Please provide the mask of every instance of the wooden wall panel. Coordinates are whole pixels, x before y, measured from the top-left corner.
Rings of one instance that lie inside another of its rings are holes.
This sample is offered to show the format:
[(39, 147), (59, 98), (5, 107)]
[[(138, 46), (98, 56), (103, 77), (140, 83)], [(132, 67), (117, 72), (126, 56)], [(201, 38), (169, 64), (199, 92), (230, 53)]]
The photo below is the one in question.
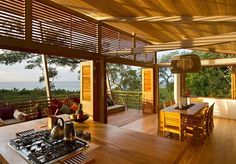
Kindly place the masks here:
[(154, 95), (153, 78), (153, 69), (151, 68), (145, 68), (147, 69), (142, 69), (142, 106), (143, 112), (148, 113), (154, 113)]
[(80, 65), (80, 96), (81, 102), (83, 106), (83, 111), (93, 116), (94, 112), (93, 111), (93, 101), (94, 103), (93, 96), (94, 96), (93, 89), (93, 61), (87, 61), (85, 62), (81, 62)]
[(82, 89), (83, 91), (82, 96), (82, 100), (89, 101), (91, 100), (91, 70), (90, 72), (91, 66), (89, 65), (85, 65), (87, 66), (82, 66), (82, 80), (83, 78), (82, 83)]

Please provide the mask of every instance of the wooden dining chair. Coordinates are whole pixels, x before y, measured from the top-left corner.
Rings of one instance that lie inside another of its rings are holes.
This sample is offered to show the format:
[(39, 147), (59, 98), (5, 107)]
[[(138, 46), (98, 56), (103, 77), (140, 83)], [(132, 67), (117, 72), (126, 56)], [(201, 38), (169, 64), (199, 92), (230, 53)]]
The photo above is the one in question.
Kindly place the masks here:
[(203, 102), (203, 99), (199, 98), (190, 98), (190, 102)]
[(210, 134), (214, 126), (214, 122), (213, 118), (214, 108), (215, 103), (213, 103), (209, 108), (209, 112), (207, 120), (208, 122), (208, 126), (209, 132)]
[(176, 103), (174, 99), (172, 100), (171, 101), (171, 105), (175, 105)]
[(171, 102), (172, 101), (167, 101), (163, 103), (163, 107), (166, 108), (172, 105)]
[(164, 118), (163, 131), (163, 135), (165, 138), (165, 132), (167, 132), (174, 133), (179, 135), (179, 141), (181, 141), (181, 117), (180, 113), (168, 112), (164, 112)]
[(160, 114), (159, 119), (159, 126), (160, 130), (159, 128), (160, 136), (164, 137), (163, 136), (164, 124), (164, 114), (165, 112), (164, 111), (160, 111), (159, 116)]
[(184, 138), (187, 142), (189, 141), (188, 138), (191, 137), (192, 137), (192, 140), (193, 144), (197, 144), (201, 143), (203, 144), (208, 134), (208, 129), (207, 131), (208, 126), (207, 121), (207, 110), (205, 110), (205, 113), (197, 115), (189, 116), (185, 116), (185, 122), (181, 125), (183, 125), (184, 133)]

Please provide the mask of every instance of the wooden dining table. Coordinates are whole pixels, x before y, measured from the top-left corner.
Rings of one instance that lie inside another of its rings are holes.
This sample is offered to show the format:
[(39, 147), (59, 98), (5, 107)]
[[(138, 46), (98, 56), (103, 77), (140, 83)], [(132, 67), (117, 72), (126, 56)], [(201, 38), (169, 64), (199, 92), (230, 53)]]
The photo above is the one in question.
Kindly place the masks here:
[(180, 110), (178, 104), (173, 105), (165, 108), (160, 111), (164, 112), (171, 112), (178, 113), (182, 115), (194, 115), (198, 114), (206, 107), (208, 107), (208, 103), (204, 102), (191, 102), (190, 104), (185, 107), (181, 107), (183, 108), (181, 109)]
[[(94, 144), (88, 148), (92, 148), (95, 144), (96, 148), (92, 150), (87, 152), (89, 156), (91, 154), (94, 158), (94, 163), (108, 164), (111, 163), (118, 164), (122, 163), (126, 164), (137, 163), (149, 164), (164, 163), (176, 163), (180, 160), (187, 148), (187, 144), (165, 139), (161, 137), (146, 134), (130, 130), (109, 125), (96, 122), (92, 120), (88, 120), (83, 123), (75, 123), (75, 127), (76, 131), (81, 130), (91, 133), (91, 141), (89, 141), (89, 145)], [(4, 158), (11, 164), (23, 164), (28, 163), (16, 152), (10, 148), (8, 144), (9, 140), (16, 137), (16, 133), (30, 129), (44, 129), (47, 125), (47, 118), (26, 122), (8, 126), (0, 127), (0, 155)], [(63, 119), (68, 119), (69, 115), (62, 115)], [(1, 156), (0, 157), (0, 164), (1, 162)]]

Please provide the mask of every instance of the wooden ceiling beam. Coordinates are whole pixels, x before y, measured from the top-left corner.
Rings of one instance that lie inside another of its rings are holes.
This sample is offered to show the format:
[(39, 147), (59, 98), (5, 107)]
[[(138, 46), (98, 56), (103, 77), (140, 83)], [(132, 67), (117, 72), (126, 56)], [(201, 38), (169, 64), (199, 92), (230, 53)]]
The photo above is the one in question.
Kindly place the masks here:
[(188, 39), (180, 41), (163, 43), (156, 44), (142, 47), (136, 48), (128, 49), (117, 51), (106, 52), (107, 55), (114, 54), (112, 55), (127, 54), (132, 54), (153, 52), (157, 52), (169, 50), (181, 49), (186, 48), (190, 48), (206, 46), (214, 45), (232, 42), (236, 41), (236, 32), (232, 32), (228, 33), (205, 37), (196, 38), (192, 39)]
[(173, 42), (161, 43), (143, 47), (133, 49), (133, 53), (139, 53), (149, 51), (160, 51), (178, 49), (185, 48), (189, 48), (205, 46), (220, 44), (225, 43), (236, 41), (236, 32), (229, 32), (231, 33), (226, 33), (218, 35), (211, 36), (205, 37), (196, 38)]
[(207, 52), (211, 52), (225, 54), (235, 54), (236, 56), (236, 51), (226, 50), (215, 48), (209, 48), (201, 47), (198, 47), (194, 48), (189, 48), (192, 50), (203, 51)]
[[(236, 58), (226, 58), (222, 59), (215, 59), (205, 60), (201, 60), (201, 66), (204, 67), (220, 67), (231, 66), (236, 65)], [(161, 67), (170, 67), (171, 65), (171, 63), (158, 63), (158, 66)]]
[(168, 16), (158, 16), (148, 17), (144, 16), (134, 17), (104, 17), (96, 18), (100, 21), (107, 22), (127, 22), (125, 23), (134, 22), (151, 22), (170, 23), (236, 23), (236, 16), (230, 16), (224, 15), (226, 16)]

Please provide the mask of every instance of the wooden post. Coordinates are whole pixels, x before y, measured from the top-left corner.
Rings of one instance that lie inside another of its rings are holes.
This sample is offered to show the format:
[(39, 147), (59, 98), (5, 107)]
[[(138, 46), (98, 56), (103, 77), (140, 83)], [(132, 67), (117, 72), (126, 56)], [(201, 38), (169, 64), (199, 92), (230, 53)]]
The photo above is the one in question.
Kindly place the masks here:
[(186, 74), (185, 73), (181, 73), (180, 76), (180, 85), (181, 93), (181, 97), (186, 97)]
[(180, 74), (174, 74), (174, 98), (176, 103), (179, 104), (177, 103), (181, 100), (181, 96), (180, 81)]
[(107, 123), (107, 98), (106, 79), (106, 62), (102, 59), (100, 60), (98, 60), (94, 61), (94, 93), (94, 121), (102, 122), (103, 123)]
[(32, 40), (32, 0), (26, 0), (25, 3), (25, 38), (27, 42), (31, 42)]
[[(133, 48), (136, 48), (136, 33), (133, 33), (133, 41), (132, 39), (133, 43)], [(134, 55), (134, 60), (136, 60), (136, 54), (132, 54)]]
[(236, 67), (234, 66), (232, 66), (231, 77), (231, 98), (234, 99), (236, 98)]
[(153, 89), (154, 87), (153, 92), (153, 93), (154, 97), (153, 95), (154, 110), (155, 113), (158, 112), (159, 108), (159, 71), (158, 66), (159, 65), (155, 64), (153, 70), (153, 78), (154, 76), (153, 81)]
[(94, 60), (93, 69), (94, 67), (94, 75), (93, 73), (94, 85), (93, 91), (94, 97), (93, 95), (94, 101), (93, 100), (94, 105), (93, 116), (94, 121), (102, 122), (103, 123), (107, 123), (107, 97), (106, 78), (106, 62), (103, 57), (102, 53), (102, 49), (101, 30), (101, 24), (102, 23), (98, 22), (98, 54), (100, 57), (100, 59), (98, 60)]
[(43, 68), (44, 72), (44, 78), (46, 90), (46, 92), (48, 100), (52, 99), (51, 98), (51, 90), (49, 78), (48, 71), (47, 60), (47, 56), (46, 55), (42, 55)]

